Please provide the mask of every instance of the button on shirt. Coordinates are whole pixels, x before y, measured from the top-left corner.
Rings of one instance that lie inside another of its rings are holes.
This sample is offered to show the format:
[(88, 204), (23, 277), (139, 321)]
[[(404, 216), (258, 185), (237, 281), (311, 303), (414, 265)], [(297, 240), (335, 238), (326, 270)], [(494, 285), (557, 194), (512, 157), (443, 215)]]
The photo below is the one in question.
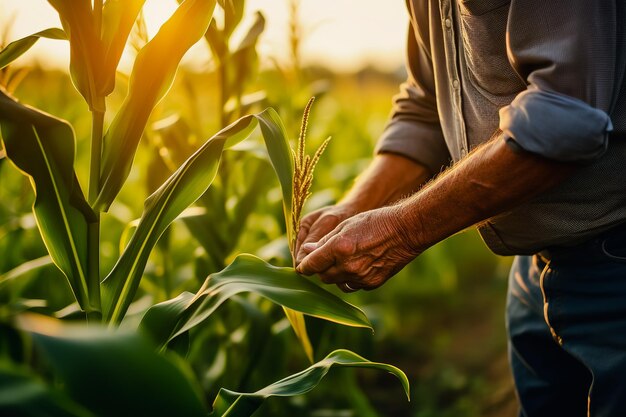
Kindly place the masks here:
[(392, 116), (377, 146), (377, 152), (391, 152), (406, 156), (428, 167), (434, 176), (466, 155), (470, 150), (496, 136), (495, 140), (504, 140), (515, 150), (535, 153), (554, 160), (579, 162), (581, 167), (576, 174), (554, 189), (508, 212), (491, 219), (478, 229), (492, 251), (501, 254), (532, 254), (548, 247), (573, 245), (588, 239), (626, 220), (626, 89), (623, 82), (626, 53), (624, 35), (626, 0), (406, 0), (411, 22), (408, 38), (408, 78), (395, 98)]

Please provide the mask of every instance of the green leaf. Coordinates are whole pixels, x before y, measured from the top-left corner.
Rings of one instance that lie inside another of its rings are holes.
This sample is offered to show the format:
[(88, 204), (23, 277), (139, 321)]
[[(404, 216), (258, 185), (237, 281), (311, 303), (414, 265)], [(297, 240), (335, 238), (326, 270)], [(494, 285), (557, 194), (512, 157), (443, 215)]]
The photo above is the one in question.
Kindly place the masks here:
[[(229, 177), (231, 184), (229, 190), (235, 189), (236, 199), (228, 193), (213, 186), (196, 203), (205, 207), (200, 211), (196, 210), (197, 216), (185, 216), (184, 221), (190, 232), (212, 259), (215, 264), (220, 266), (207, 272), (213, 272), (224, 268), (226, 259), (236, 247), (241, 236), (244, 232), (249, 215), (254, 212), (258, 202), (272, 185), (274, 178), (274, 173), (267, 159), (266, 153), (263, 149), (262, 158), (246, 150), (247, 156), (237, 160), (235, 164), (229, 165), (230, 170), (237, 169), (240, 175), (231, 173)], [(227, 211), (227, 200), (236, 202), (233, 207)]]
[(110, 273), (103, 282), (103, 314), (106, 319), (116, 323), (121, 321), (136, 292), (151, 250), (170, 223), (205, 192), (215, 178), (224, 146), (228, 143), (234, 144), (246, 138), (255, 127), (257, 118), (262, 119), (267, 111), (255, 116), (246, 116), (220, 131), (200, 148), (153, 194), (146, 200), (143, 214), (137, 228), (124, 252)]
[(241, 195), (232, 211), (232, 225), (228, 231), (231, 242), (228, 252), (232, 251), (236, 245), (245, 228), (248, 217), (255, 211), (258, 201), (270, 187), (273, 181), (273, 173), (269, 166), (267, 159), (248, 158), (242, 162), (246, 173), (251, 173), (251, 178), (247, 178), (244, 175), (242, 179), (248, 187), (242, 195)]
[[(179, 318), (176, 322), (176, 326), (166, 332), (164, 328), (158, 330), (161, 337), (169, 332), (169, 338), (156, 341), (160, 344), (166, 343), (209, 318), (223, 302), (235, 295), (245, 292), (253, 292), (277, 304), (304, 314), (349, 326), (371, 328), (369, 321), (361, 310), (322, 288), (296, 273), (293, 268), (283, 268), (273, 266), (252, 255), (242, 253), (227, 268), (209, 276), (200, 290), (187, 305), (182, 315), (178, 309)], [(163, 308), (158, 304), (147, 311), (141, 326), (156, 322), (151, 317), (153, 308), (161, 312)], [(171, 319), (164, 322), (172, 324), (175, 320)]]
[[(290, 243), (294, 234), (292, 219), (292, 202), (294, 167), (293, 162), (292, 152), (286, 131), (279, 116), (276, 112), (271, 112), (268, 119), (265, 123), (261, 123), (261, 127), (270, 159), (272, 165), (279, 180), (283, 198), (283, 208), (288, 240)], [(289, 306), (283, 305), (285, 313), (309, 360), (313, 362), (313, 349), (307, 332), (305, 319), (300, 312), (290, 310)]]
[(194, 293), (184, 292), (177, 297), (158, 304), (152, 307), (147, 311), (142, 319), (140, 328), (145, 334), (149, 336), (154, 343), (158, 345), (164, 345), (164, 342), (170, 340), (171, 332), (177, 325), (179, 320), (194, 297)]
[(0, 52), (0, 69), (4, 68), (27, 51), (41, 38), (58, 39), (63, 40), (68, 38), (62, 29), (54, 28), (49, 28), (10, 43)]
[(292, 169), (292, 162), (290, 158), (285, 160), (281, 155), (285, 147), (289, 149), (284, 132), (284, 128), (278, 115), (273, 109), (269, 108), (258, 114), (245, 116), (223, 129), (210, 139), (189, 158), (159, 189), (146, 200), (144, 211), (136, 230), (126, 249), (112, 270), (103, 282), (103, 312), (105, 319), (116, 323), (121, 321), (137, 290), (150, 253), (158, 239), (168, 226), (175, 219), (190, 205), (205, 193), (215, 177), (223, 148), (233, 146), (248, 137), (257, 124), (259, 124), (273, 165), (277, 173)]
[(130, 171), (137, 147), (152, 110), (165, 95), (172, 84), (180, 61), (187, 50), (203, 36), (209, 25), (215, 5), (215, 0), (186, 0), (178, 8), (172, 16), (161, 28), (155, 37), (142, 48), (136, 60), (130, 77), (128, 93), (119, 111), (111, 124), (104, 140), (104, 146), (101, 181), (102, 188), (94, 207), (100, 210), (107, 210), (124, 183)]
[(97, 310), (99, 305), (97, 286), (98, 282), (88, 282), (86, 273), (87, 269), (87, 224), (95, 218), (85, 199), (73, 169), (75, 146), (74, 132), (67, 122), (19, 103), (8, 96), (0, 88), (0, 129), (8, 157), (24, 174), (29, 176), (36, 195), (33, 210), (41, 235), (53, 261), (66, 276), (77, 300), (85, 311)]
[(19, 320), (21, 327), (32, 334), (34, 343), (54, 370), (66, 392), (72, 399), (95, 414), (102, 417), (123, 415), (134, 416), (205, 416), (206, 412), (194, 383), (187, 378), (188, 370), (181, 369), (180, 361), (173, 362), (167, 357), (157, 354), (150, 343), (139, 334), (119, 331), (111, 331), (95, 326), (67, 325), (51, 318), (27, 316)]
[(116, 70), (131, 30), (146, 0), (107, 0), (104, 4), (102, 14), (102, 39), (104, 50), (104, 64), (100, 89), (100, 95), (107, 96), (114, 90)]
[(272, 165), (280, 183), (283, 199), (283, 206), (289, 242), (293, 233), (291, 226), (292, 198), (292, 185), (294, 172), (294, 168), (291, 149), (284, 125), (278, 114), (272, 109), (269, 108), (264, 118), (259, 120), (263, 136), (270, 159)]
[(91, 0), (47, 0), (58, 12), (64, 29), (70, 41), (70, 72), (72, 80), (76, 88), (86, 101), (91, 109), (104, 112), (104, 99), (98, 94), (98, 85), (103, 65), (102, 43), (100, 39), (100, 34), (95, 32)]
[(44, 256), (39, 258), (24, 262), (18, 266), (13, 269), (6, 272), (0, 275), (0, 290), (8, 283), (14, 280), (19, 279), (28, 274), (32, 272), (43, 268), (53, 264), (50, 256)]
[(391, 365), (380, 363), (372, 362), (350, 351), (341, 349), (329, 354), (325, 359), (298, 373), (287, 377), (253, 393), (240, 393), (221, 389), (214, 403), (214, 410), (211, 417), (250, 417), (268, 397), (277, 396), (281, 397), (299, 395), (309, 392), (318, 385), (332, 367), (349, 367), (377, 369), (391, 373), (399, 379), (409, 399), (409, 381), (405, 374), (399, 369)]
[(260, 295), (275, 303), (305, 314), (349, 326), (371, 328), (369, 321), (362, 311), (296, 273), (293, 268), (281, 268), (273, 266), (252, 255), (244, 254), (238, 256), (233, 263), (221, 272), (210, 275), (198, 293), (193, 297), (187, 292), (174, 299), (155, 305), (148, 310), (142, 319), (140, 326), (158, 345), (162, 346), (209, 318), (224, 301), (242, 292), (252, 292)]
[(255, 20), (240, 43), (235, 47), (230, 59), (232, 70), (228, 72), (228, 79), (230, 95), (240, 100), (247, 85), (255, 77), (252, 75), (257, 73), (255, 67), (258, 63), (258, 57), (255, 49), (259, 38), (265, 27), (265, 18), (258, 10), (255, 14)]
[(37, 417), (41, 416), (56, 417), (88, 417), (93, 415), (72, 402), (61, 394), (52, 390), (36, 377), (25, 370), (3, 363), (0, 367), (0, 415), (7, 416), (28, 416)]
[(209, 205), (211, 199), (215, 196), (214, 187), (210, 187), (197, 203), (209, 209), (203, 209), (204, 214), (196, 216), (187, 216), (181, 217), (187, 228), (192, 235), (202, 247), (211, 260), (216, 266), (205, 274), (221, 269), (225, 266), (224, 261), (228, 255), (231, 246), (229, 243), (227, 222), (223, 220), (226, 216), (224, 200), (218, 202), (223, 204)]
[[(278, 114), (273, 109), (269, 108), (258, 116), (258, 119), (269, 157), (280, 184), (283, 197), (283, 208), (289, 242), (293, 234), (291, 218), (292, 208), (292, 185), (294, 170), (292, 154), (285, 128)], [(312, 363), (313, 360), (313, 349), (307, 333), (305, 320), (301, 313), (284, 308), (285, 313), (296, 335), (300, 341), (307, 356)], [(204, 243), (203, 245), (209, 254), (221, 253), (220, 248), (224, 245), (211, 244), (210, 238), (218, 243), (220, 236), (209, 236), (208, 239), (201, 239)], [(199, 219), (195, 222), (188, 220), (187, 222), (197, 226), (204, 219)], [(209, 228), (201, 228), (205, 230)]]

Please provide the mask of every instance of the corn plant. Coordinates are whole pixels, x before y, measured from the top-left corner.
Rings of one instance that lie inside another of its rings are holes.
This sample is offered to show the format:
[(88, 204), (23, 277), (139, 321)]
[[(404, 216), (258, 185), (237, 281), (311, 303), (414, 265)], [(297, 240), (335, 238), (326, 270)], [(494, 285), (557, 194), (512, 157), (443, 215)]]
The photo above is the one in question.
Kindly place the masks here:
[[(219, 120), (222, 127), (229, 123), (234, 115), (238, 115), (263, 99), (265, 95), (261, 91), (244, 96), (245, 87), (254, 76), (257, 58), (255, 48), (257, 41), (265, 26), (265, 19), (259, 11), (255, 13), (253, 22), (239, 43), (231, 46), (231, 36), (239, 27), (243, 17), (245, 0), (232, 0), (220, 3), (224, 16), (222, 25), (212, 20), (204, 37), (212, 52), (218, 83), (218, 102)], [(208, 211), (201, 216), (186, 216), (185, 220), (190, 230), (203, 246), (215, 267), (223, 268), (225, 258), (234, 249), (246, 218), (253, 206), (254, 198), (264, 189), (262, 184), (251, 184), (245, 196), (241, 197), (232, 222), (228, 222), (225, 207), (229, 195), (213, 186), (197, 201)], [(308, 190), (302, 196), (294, 191), (302, 191), (295, 187), (290, 195), (288, 187), (283, 186), (288, 239), (293, 240), (297, 234), (297, 225)], [(160, 132), (163, 139), (174, 133), (178, 140), (168, 140), (168, 146), (161, 146), (158, 155), (169, 154), (169, 149), (173, 149), (175, 154), (188, 154), (190, 149), (180, 149), (185, 142), (185, 127), (180, 118), (172, 125), (168, 125)], [(303, 315), (290, 309), (284, 310), (310, 361), (313, 361), (313, 349), (306, 330), (306, 326)], [(226, 155), (222, 155), (221, 169), (217, 172), (225, 189), (232, 180), (228, 170), (234, 162)], [(311, 101), (305, 110), (302, 130), (298, 145), (298, 156), (304, 158), (304, 137)], [(303, 167), (298, 166), (298, 159), (294, 159), (295, 167), (294, 185), (298, 180)], [(254, 178), (261, 179), (265, 166), (260, 166)], [(221, 211), (220, 222), (208, 214)], [(289, 241), (290, 250), (293, 251), (293, 242)], [(203, 236), (210, 232), (210, 239)], [(277, 175), (286, 175), (284, 170)], [(220, 244), (215, 244), (216, 237)], [(291, 205), (295, 209), (292, 214)], [(298, 188), (304, 184), (297, 184)]]
[[(64, 29), (50, 29), (11, 43), (0, 52), (1, 67), (5, 67), (43, 36), (70, 41), (70, 73), (74, 85), (88, 106), (92, 120), (88, 190), (84, 192), (75, 170), (75, 133), (69, 122), (17, 101), (6, 89), (0, 86), (0, 134), (6, 158), (30, 180), (34, 193), (33, 216), (52, 263), (63, 273), (87, 325), (66, 325), (54, 319), (27, 315), (15, 315), (7, 333), (20, 345), (20, 337), (30, 337), (52, 372), (62, 383), (63, 391), (46, 383), (31, 370), (15, 364), (0, 364), (0, 391), (18, 390), (22, 395), (0, 395), (0, 411), (20, 415), (119, 415), (120, 410), (129, 415), (206, 415), (206, 410), (186, 364), (174, 352), (186, 353), (184, 347), (190, 330), (206, 321), (226, 300), (241, 292), (253, 292), (283, 307), (312, 360), (303, 314), (350, 326), (371, 327), (363, 312), (299, 275), (291, 268), (277, 268), (252, 255), (242, 254), (222, 271), (213, 271), (195, 294), (187, 293), (147, 309), (137, 332), (119, 329), (137, 293), (150, 254), (169, 226), (190, 206), (206, 193), (218, 173), (223, 151), (243, 141), (259, 126), (270, 161), (281, 186), (288, 238), (293, 243), (304, 201), (308, 195), (314, 166), (327, 142), (312, 158), (304, 155), (304, 138), (310, 105), (306, 109), (298, 150), (294, 154), (279, 116), (272, 108), (236, 119), (206, 141), (173, 172), (144, 203), (144, 210), (114, 267), (101, 275), (101, 219), (113, 205), (130, 172), (137, 149), (152, 112), (170, 88), (184, 53), (210, 31), (216, 0), (184, 0), (158, 33), (140, 48), (130, 76), (127, 95), (105, 130), (106, 98), (115, 89), (116, 69), (130, 32), (142, 8), (144, 0), (48, 0), (60, 15)], [(250, 416), (267, 397), (301, 394), (313, 388), (332, 366), (374, 367), (395, 373), (408, 393), (408, 383), (403, 373), (392, 366), (370, 362), (351, 352), (339, 350), (305, 370), (251, 394), (222, 390), (216, 399), (212, 416)], [(235, 2), (223, 0), (219, 3), (227, 15)], [(164, 394), (163, 386), (175, 386), (173, 390)], [(14, 336), (17, 328), (26, 336)], [(240, 15), (229, 18), (239, 22)]]
[[(254, 162), (243, 160), (255, 154), (231, 151), (223, 155), (214, 185), (195, 203), (206, 210), (182, 216), (190, 231), (203, 247), (208, 257), (207, 262), (212, 269), (221, 269), (226, 266), (226, 260), (234, 249), (243, 229), (246, 219), (254, 208), (255, 202), (268, 185), (266, 157), (258, 158)], [(265, 17), (259, 12), (255, 12), (252, 24), (247, 28), (240, 28), (246, 2), (239, 0), (218, 2), (223, 10), (223, 18), (221, 23), (216, 19), (212, 20), (203, 38), (212, 53), (210, 72), (216, 77), (217, 109), (217, 122), (221, 129), (264, 101), (265, 93), (261, 90), (246, 95), (246, 88), (257, 76), (257, 64), (256, 43), (265, 26)], [(186, 96), (189, 102), (189, 118), (182, 111), (156, 123), (150, 133), (151, 145), (156, 149), (155, 158), (162, 161), (154, 163), (172, 171), (199, 147), (198, 138), (203, 130), (199, 120), (203, 118), (198, 109), (197, 94), (190, 82), (184, 78)], [(231, 173), (233, 164), (256, 165), (247, 169), (255, 171), (252, 184), (238, 183)], [(240, 202), (234, 209), (231, 217), (225, 206), (234, 192)], [(244, 30), (241, 41), (235, 44), (231, 43), (233, 32)], [(239, 192), (242, 188), (246, 189), (244, 193)]]
[(205, 34), (205, 38), (212, 52), (218, 83), (218, 106), (219, 118), (221, 126), (225, 126), (232, 120), (232, 116), (244, 111), (253, 104), (264, 98), (264, 94), (259, 92), (254, 93), (244, 96), (245, 89), (255, 74), (254, 68), (257, 61), (255, 46), (265, 26), (265, 17), (259, 12), (255, 13), (253, 23), (239, 43), (231, 46), (231, 37), (239, 26), (244, 15), (245, 0), (223, 0), (219, 2), (224, 12), (224, 18), (221, 26), (214, 19), (210, 24)]

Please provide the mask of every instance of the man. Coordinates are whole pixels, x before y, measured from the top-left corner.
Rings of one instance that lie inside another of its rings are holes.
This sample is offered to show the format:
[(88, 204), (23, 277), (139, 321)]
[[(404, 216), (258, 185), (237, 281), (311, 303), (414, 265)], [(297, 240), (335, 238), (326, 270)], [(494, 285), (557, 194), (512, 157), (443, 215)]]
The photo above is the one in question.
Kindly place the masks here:
[(507, 317), (511, 364), (523, 416), (626, 416), (626, 201), (626, 88), (623, 80), (626, 56), (624, 0), (407, 0), (412, 24), (408, 39), (408, 79), (396, 97), (393, 115), (377, 147), (377, 156), (345, 198), (336, 205), (319, 210), (303, 219), (297, 247), (298, 270), (305, 274), (318, 274), (325, 283), (335, 283), (345, 292), (377, 288), (427, 248), (463, 229), (476, 224), (486, 244), (497, 254), (516, 255), (509, 286)]

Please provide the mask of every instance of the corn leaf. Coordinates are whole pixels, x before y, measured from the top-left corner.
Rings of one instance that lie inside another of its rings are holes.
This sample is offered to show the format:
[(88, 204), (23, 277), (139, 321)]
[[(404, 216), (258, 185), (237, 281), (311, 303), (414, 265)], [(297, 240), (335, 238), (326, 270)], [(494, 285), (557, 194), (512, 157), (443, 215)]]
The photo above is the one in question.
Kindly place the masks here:
[(256, 117), (263, 118), (267, 111), (257, 116), (246, 116), (220, 131), (200, 148), (153, 194), (146, 200), (143, 213), (137, 228), (124, 252), (102, 285), (103, 295), (103, 312), (105, 319), (115, 322), (120, 322), (133, 299), (140, 282), (149, 254), (161, 235), (173, 220), (206, 191), (216, 176), (223, 148), (227, 143), (234, 144), (246, 138), (256, 126)]
[(225, 38), (223, 38), (215, 20), (212, 20), (204, 35), (204, 37), (210, 48), (212, 53), (213, 58), (219, 63), (223, 62), (224, 58), (225, 58), (228, 51), (228, 45)]
[[(272, 165), (279, 180), (281, 188), (283, 200), (283, 208), (288, 239), (290, 243), (294, 234), (292, 219), (292, 201), (294, 168), (291, 149), (285, 129), (279, 116), (275, 111), (269, 114), (271, 118), (268, 123), (261, 123), (261, 127), (270, 159)], [(285, 313), (309, 360), (313, 363), (313, 349), (308, 334), (305, 320), (301, 312), (294, 311), (290, 311), (289, 306), (282, 305)]]
[[(294, 169), (291, 149), (284, 126), (278, 114), (271, 108), (256, 116), (261, 129), (270, 160), (280, 184), (283, 197), (283, 210), (286, 221), (287, 233), (290, 241), (294, 233), (291, 220), (292, 206), (292, 185)], [(311, 362), (313, 358), (313, 350), (307, 333), (305, 320), (301, 313), (290, 311), (286, 306), (285, 313)], [(140, 275), (136, 279), (136, 286), (132, 288), (130, 294), (134, 294), (140, 279)], [(135, 272), (141, 274), (145, 265), (145, 261)], [(122, 275), (118, 280), (127, 279)], [(152, 246), (148, 247), (147, 256)], [(245, 120), (245, 117), (239, 120)]]
[(249, 159), (243, 162), (245, 171), (252, 174), (252, 178), (246, 179), (247, 187), (246, 191), (242, 194), (234, 207), (231, 214), (232, 222), (229, 232), (231, 240), (229, 249), (229, 253), (234, 249), (246, 226), (248, 217), (255, 211), (258, 200), (263, 196), (273, 183), (273, 173), (266, 159)]
[(359, 309), (296, 273), (294, 269), (289, 267), (275, 267), (250, 254), (241, 254), (228, 267), (217, 273), (210, 275), (191, 303), (194, 312), (176, 334), (186, 331), (209, 316), (227, 299), (242, 292), (254, 292), (266, 298), (275, 303), (302, 313), (348, 326), (372, 328), (363, 311)]
[[(186, 217), (182, 219), (190, 233), (202, 247), (214, 266), (206, 273), (221, 269), (225, 266), (224, 261), (232, 248), (228, 234), (228, 230), (226, 222), (222, 220), (224, 217), (219, 217), (219, 212), (224, 210), (224, 204), (214, 204), (219, 209), (215, 210), (208, 203), (209, 198), (213, 197), (212, 189), (210, 188), (207, 192), (197, 203), (209, 207), (205, 215)], [(223, 199), (219, 202), (223, 203)]]
[(307, 357), (312, 364), (314, 360), (314, 352), (312, 344), (308, 335), (305, 318), (303, 314), (297, 311), (284, 307), (283, 308), (284, 312), (300, 343)]
[(63, 40), (68, 38), (62, 29), (54, 28), (49, 28), (10, 43), (0, 52), (0, 69), (4, 68), (19, 57), (26, 52), (41, 38), (58, 39)]
[(154, 319), (155, 315), (165, 314), (163, 310), (168, 309), (179, 316), (175, 326), (166, 332), (164, 328), (156, 330), (148, 330), (152, 334), (159, 332), (161, 338), (169, 332), (169, 338), (156, 341), (160, 344), (164, 344), (208, 319), (224, 301), (237, 294), (245, 292), (255, 293), (277, 304), (304, 314), (349, 326), (372, 328), (364, 312), (296, 273), (293, 268), (275, 267), (252, 255), (242, 253), (228, 267), (221, 271), (210, 275), (193, 299), (188, 301), (184, 311), (180, 311), (182, 300), (165, 302), (149, 309), (142, 321), (142, 326), (153, 327), (159, 322), (173, 324), (173, 319)]
[[(287, 180), (293, 169), (291, 158), (285, 158), (285, 153), (290, 152), (282, 123), (277, 113), (273, 109), (269, 108), (258, 114), (245, 116), (223, 129), (210, 139), (189, 158), (157, 191), (146, 200), (144, 211), (136, 230), (126, 249), (112, 270), (103, 282), (103, 312), (105, 319), (115, 323), (121, 321), (138, 288), (149, 254), (161, 235), (173, 220), (206, 191), (215, 177), (220, 160), (222, 151), (225, 146), (232, 146), (248, 137), (257, 124), (259, 125), (269, 153), (271, 161), (284, 189), (283, 181)], [(290, 184), (287, 191), (291, 193)]]
[(0, 290), (9, 283), (15, 280), (22, 279), (23, 277), (33, 273), (34, 272), (54, 264), (49, 256), (44, 256), (28, 261), (24, 262), (16, 267), (0, 275)]
[(242, 20), (245, 7), (245, 0), (221, 0), (220, 3), (224, 11), (224, 23), (223, 36), (228, 40), (232, 34)]
[(78, 302), (86, 312), (96, 308), (96, 301), (90, 302), (89, 295), (94, 294), (93, 287), (99, 284), (87, 281), (87, 225), (95, 216), (87, 204), (73, 169), (75, 146), (74, 132), (67, 122), (19, 103), (7, 95), (0, 88), (0, 128), (8, 158), (25, 174), (29, 176), (36, 195), (33, 210), (41, 235), (53, 261), (67, 278)]
[(234, 49), (231, 55), (232, 69), (229, 73), (229, 91), (236, 97), (240, 98), (246, 86), (251, 80), (251, 74), (257, 73), (254, 69), (258, 62), (258, 57), (256, 51), (256, 44), (265, 27), (265, 18), (260, 12), (256, 12), (254, 21), (246, 34), (240, 43)]
[(185, 312), (189, 304), (194, 299), (194, 294), (188, 292), (184, 292), (175, 298), (158, 304), (150, 308), (146, 313), (142, 319), (140, 327), (144, 334), (148, 335), (155, 344), (162, 346), (171, 340), (172, 332), (177, 326), (180, 319)]
[(102, 188), (94, 207), (100, 210), (107, 210), (124, 183), (130, 171), (138, 144), (152, 111), (172, 85), (179, 63), (186, 51), (204, 35), (211, 20), (216, 0), (186, 0), (179, 7), (151, 41), (142, 48), (134, 64), (129, 83), (129, 90), (120, 110), (115, 117), (105, 137), (101, 180)]
[(388, 364), (372, 362), (350, 351), (341, 349), (332, 352), (325, 359), (298, 373), (287, 377), (253, 393), (241, 393), (230, 391), (226, 389), (221, 389), (213, 405), (214, 411), (210, 415), (214, 417), (249, 417), (258, 409), (265, 399), (275, 396), (281, 397), (299, 395), (309, 392), (316, 387), (332, 367), (348, 367), (376, 369), (388, 372), (397, 377), (401, 383), (408, 398), (409, 398), (409, 382), (407, 377), (400, 369)]
[(190, 372), (179, 360), (175, 362), (155, 352), (153, 346), (138, 333), (111, 331), (93, 326), (64, 325), (61, 321), (39, 316), (22, 316), (19, 320), (20, 327), (32, 334), (34, 344), (42, 353), (44, 358), (54, 370), (65, 391), (75, 402), (92, 411), (95, 415), (104, 417), (124, 415), (133, 416), (206, 416), (206, 411), (195, 383), (187, 376)]
[[(242, 167), (241, 184), (246, 186), (245, 191), (239, 194), (235, 204), (231, 210), (226, 210), (226, 201), (222, 192), (215, 192), (218, 187), (212, 186), (198, 202), (204, 209), (195, 216), (185, 216), (183, 219), (190, 232), (218, 267), (211, 270), (213, 272), (224, 268), (226, 259), (236, 246), (247, 224), (247, 219), (257, 206), (258, 201), (272, 185), (274, 178), (274, 173), (266, 158), (247, 157), (237, 162), (237, 167), (230, 165), (230, 169)], [(234, 178), (231, 173), (230, 178)]]
[(100, 89), (100, 95), (107, 96), (114, 90), (116, 70), (131, 30), (146, 0), (109, 0), (104, 3), (102, 14), (102, 39), (104, 51), (104, 64)]
[(94, 417), (91, 413), (81, 408), (59, 393), (54, 391), (38, 378), (25, 370), (3, 363), (0, 367), (0, 415), (7, 416), (37, 416), (60, 417)]
[(99, 33), (96, 33), (93, 20), (91, 0), (47, 0), (58, 12), (64, 29), (70, 41), (70, 74), (75, 87), (84, 98), (92, 110), (104, 111), (104, 101), (98, 94), (98, 84), (101, 77), (103, 64), (102, 44)]
[(260, 36), (264, 30), (266, 21), (262, 13), (257, 11), (254, 16), (254, 21), (239, 44), (235, 47), (232, 53), (234, 55), (242, 51), (255, 47), (257, 43)]
[(274, 110), (265, 112), (265, 117), (259, 120), (260, 126), (271, 163), (278, 178), (282, 193), (284, 214), (289, 239), (293, 233), (290, 226), (291, 222), (292, 200), (292, 182), (294, 169), (291, 150), (285, 128), (278, 114)]

